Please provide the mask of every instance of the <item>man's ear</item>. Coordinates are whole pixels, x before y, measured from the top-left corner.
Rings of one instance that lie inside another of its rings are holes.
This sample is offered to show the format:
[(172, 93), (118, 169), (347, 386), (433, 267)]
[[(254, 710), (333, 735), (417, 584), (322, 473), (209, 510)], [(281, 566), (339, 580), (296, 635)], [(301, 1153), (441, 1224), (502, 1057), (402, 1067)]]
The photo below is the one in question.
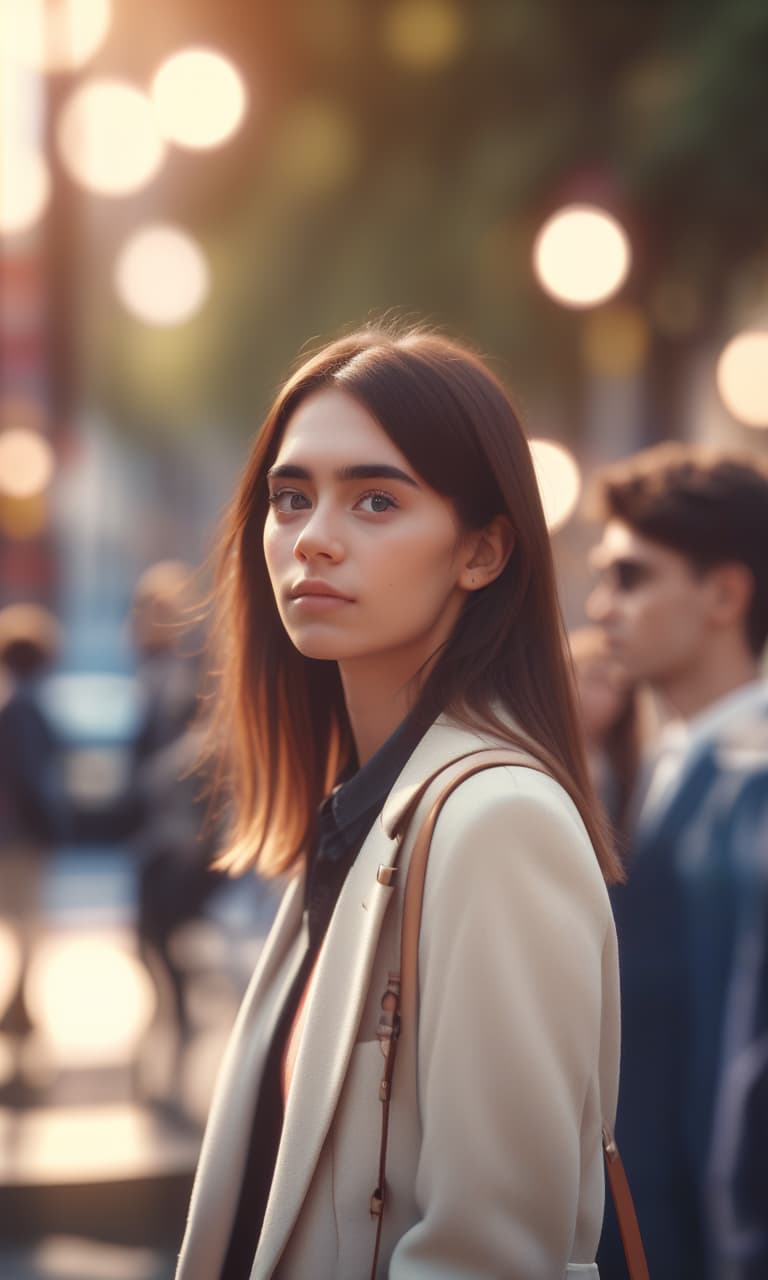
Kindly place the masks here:
[(738, 562), (728, 562), (715, 566), (710, 572), (712, 591), (711, 615), (714, 622), (721, 626), (731, 626), (743, 623), (749, 610), (754, 591), (754, 578), (751, 570), (745, 564)]
[(459, 576), (458, 585), (467, 590), (478, 590), (488, 585), (498, 577), (506, 566), (515, 545), (515, 533), (511, 522), (507, 516), (499, 515), (481, 530), (473, 533), (467, 540), (468, 552), (466, 560)]

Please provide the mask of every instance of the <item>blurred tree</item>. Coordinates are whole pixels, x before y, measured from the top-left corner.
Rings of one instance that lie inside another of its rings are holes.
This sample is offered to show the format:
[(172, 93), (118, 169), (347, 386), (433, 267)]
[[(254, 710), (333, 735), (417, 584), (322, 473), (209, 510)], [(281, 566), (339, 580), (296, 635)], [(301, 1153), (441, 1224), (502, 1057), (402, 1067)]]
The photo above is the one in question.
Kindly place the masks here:
[[(650, 319), (648, 435), (672, 432), (680, 377), (692, 349), (724, 328), (734, 298), (766, 283), (768, 191), (768, 4), (760, 0), (497, 0), (297, 0), (283, 7), (264, 0), (244, 6), (232, 0), (176, 0), (177, 26), (165, 19), (168, 44), (208, 41), (233, 54), (252, 86), (249, 126), (218, 155), (175, 158), (171, 177), (159, 190), (165, 216), (175, 215), (204, 240), (215, 266), (216, 288), (206, 311), (173, 336), (159, 335), (174, 354), (148, 365), (137, 356), (143, 341), (136, 321), (115, 322), (103, 280), (90, 281), (98, 320), (88, 333), (90, 385), (124, 421), (140, 421), (154, 402), (154, 423), (188, 430), (195, 419), (237, 420), (249, 432), (287, 364), (306, 341), (391, 309), (422, 316), (476, 341), (500, 360), (525, 398), (545, 395), (569, 406), (578, 423), (583, 315), (561, 309), (537, 289), (529, 268), (533, 235), (544, 216), (567, 199), (591, 199), (615, 209), (631, 235), (635, 263), (625, 293)], [(136, 31), (141, 5), (123, 3), (120, 29)], [(122, 45), (118, 29), (110, 46), (116, 70)], [(165, 367), (160, 396), (151, 371)]]

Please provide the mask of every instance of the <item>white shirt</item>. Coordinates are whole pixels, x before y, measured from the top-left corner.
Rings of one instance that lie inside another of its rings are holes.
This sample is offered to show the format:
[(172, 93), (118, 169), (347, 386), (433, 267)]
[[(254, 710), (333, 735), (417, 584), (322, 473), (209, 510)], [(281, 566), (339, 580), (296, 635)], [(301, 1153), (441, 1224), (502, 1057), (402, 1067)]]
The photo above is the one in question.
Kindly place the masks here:
[(768, 681), (756, 678), (722, 696), (687, 721), (680, 718), (668, 722), (661, 731), (646, 765), (645, 786), (641, 782), (637, 802), (637, 825), (644, 828), (652, 821), (656, 821), (669, 805), (677, 792), (684, 777), (698, 761), (710, 743), (719, 736), (732, 720), (739, 721), (752, 707), (756, 710), (764, 705), (768, 707)]

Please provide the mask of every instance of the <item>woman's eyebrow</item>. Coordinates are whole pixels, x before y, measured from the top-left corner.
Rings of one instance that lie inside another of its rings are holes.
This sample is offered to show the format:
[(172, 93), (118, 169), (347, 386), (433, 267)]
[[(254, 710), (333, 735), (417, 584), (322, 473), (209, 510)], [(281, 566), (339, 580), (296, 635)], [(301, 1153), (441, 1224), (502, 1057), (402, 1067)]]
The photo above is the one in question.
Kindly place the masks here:
[(353, 480), (365, 480), (388, 479), (402, 481), (416, 488), (420, 487), (414, 477), (403, 471), (399, 468), (388, 464), (378, 463), (353, 465), (341, 468), (335, 473), (337, 478), (342, 481)]
[[(340, 481), (389, 479), (403, 482), (419, 489), (419, 484), (411, 475), (392, 465), (383, 463), (347, 465), (335, 471), (335, 478)], [(311, 481), (313, 475), (308, 468), (299, 465), (287, 463), (276, 465), (267, 472), (267, 480), (279, 479), (294, 479)]]

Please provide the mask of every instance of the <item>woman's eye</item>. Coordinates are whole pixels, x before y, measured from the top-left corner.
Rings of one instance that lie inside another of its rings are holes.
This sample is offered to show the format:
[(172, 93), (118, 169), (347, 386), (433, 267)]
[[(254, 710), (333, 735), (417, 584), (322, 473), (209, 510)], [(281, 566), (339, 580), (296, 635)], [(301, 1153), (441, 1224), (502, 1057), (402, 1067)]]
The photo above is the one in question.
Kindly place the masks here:
[(379, 514), (398, 507), (394, 499), (384, 492), (374, 491), (364, 495), (358, 502), (358, 506), (363, 510), (372, 513)]
[(307, 496), (299, 491), (288, 489), (281, 489), (269, 495), (268, 500), (271, 506), (278, 512), (287, 513), (305, 509), (311, 505)]

